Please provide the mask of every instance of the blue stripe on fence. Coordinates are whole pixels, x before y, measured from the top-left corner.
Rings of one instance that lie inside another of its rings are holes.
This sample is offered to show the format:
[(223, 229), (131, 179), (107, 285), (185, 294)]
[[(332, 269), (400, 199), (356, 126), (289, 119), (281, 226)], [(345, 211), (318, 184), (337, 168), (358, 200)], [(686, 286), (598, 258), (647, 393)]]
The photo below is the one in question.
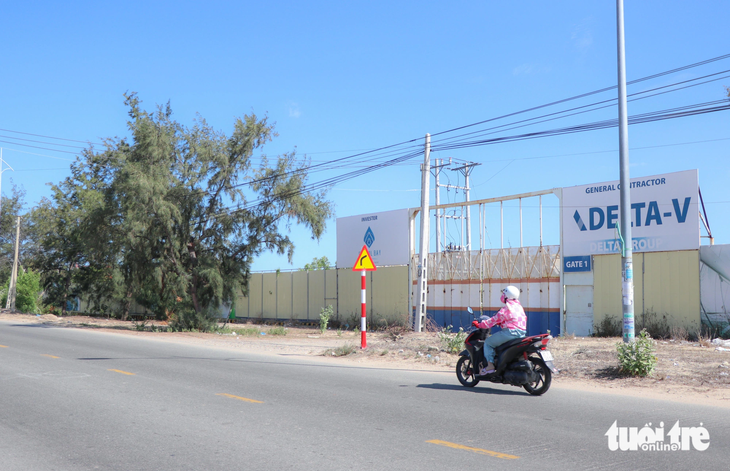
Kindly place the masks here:
[[(550, 332), (554, 336), (560, 335), (560, 315), (559, 311), (549, 311), (533, 311), (527, 312), (527, 336)], [(429, 309), (427, 311), (428, 318), (434, 322), (438, 327), (446, 327), (451, 325), (454, 331), (458, 331), (460, 327), (466, 330), (471, 327), (471, 323), (475, 318), (466, 311), (446, 309)], [(489, 316), (495, 314), (495, 311), (483, 312)], [(499, 331), (499, 328), (493, 328), (492, 333)], [(479, 312), (475, 310), (478, 318)]]

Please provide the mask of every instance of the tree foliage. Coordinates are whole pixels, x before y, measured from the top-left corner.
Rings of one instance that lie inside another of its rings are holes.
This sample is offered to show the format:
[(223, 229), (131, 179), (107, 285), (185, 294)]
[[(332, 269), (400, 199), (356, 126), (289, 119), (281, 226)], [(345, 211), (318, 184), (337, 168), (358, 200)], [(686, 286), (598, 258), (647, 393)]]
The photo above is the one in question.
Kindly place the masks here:
[(173, 119), (169, 103), (150, 113), (142, 109), (136, 94), (125, 95), (129, 116), (130, 139), (108, 139), (104, 150), (87, 149), (72, 166), (72, 176), (53, 187), (53, 200), (39, 206), (33, 215), (43, 252), (34, 259), (44, 272), (44, 285), (56, 302), (78, 292), (91, 302), (92, 308), (102, 310), (117, 309), (124, 318), (134, 301), (159, 315), (193, 328), (221, 304), (231, 302), (238, 290), (246, 290), (253, 258), (267, 250), (292, 257), (294, 245), (288, 234), (292, 223), (302, 224), (318, 239), (332, 210), (324, 192), (306, 192), (307, 162), (290, 153), (270, 160), (259, 151), (276, 135), (268, 119), (249, 114), (235, 121), (230, 137), (211, 128), (200, 116), (189, 129)]
[[(38, 299), (41, 292), (40, 285), (40, 275), (30, 270), (18, 273), (15, 302), (15, 307), (17, 311), (25, 313), (38, 313)], [(8, 278), (3, 287), (2, 296), (0, 296), (0, 303), (4, 307), (7, 301), (10, 279)]]
[(312, 262), (304, 265), (302, 271), (318, 270), (319, 269), (325, 270), (331, 268), (332, 266), (327, 257), (323, 256), (318, 258), (317, 257), (313, 258)]

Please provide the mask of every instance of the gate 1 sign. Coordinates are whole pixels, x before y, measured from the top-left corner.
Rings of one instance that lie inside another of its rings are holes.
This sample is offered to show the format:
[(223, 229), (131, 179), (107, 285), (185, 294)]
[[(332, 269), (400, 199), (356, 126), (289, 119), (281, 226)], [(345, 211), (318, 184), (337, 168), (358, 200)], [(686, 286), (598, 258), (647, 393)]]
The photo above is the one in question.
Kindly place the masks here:
[(564, 272), (568, 273), (573, 272), (591, 272), (591, 256), (569, 256), (564, 258)]
[[(698, 174), (697, 169), (648, 177), (632, 178), (630, 192), (633, 248), (633, 252), (648, 252), (686, 250), (698, 250), (700, 243)], [(620, 186), (619, 181), (563, 188), (563, 248), (565, 256), (578, 255), (620, 253), (619, 232), (619, 222)]]

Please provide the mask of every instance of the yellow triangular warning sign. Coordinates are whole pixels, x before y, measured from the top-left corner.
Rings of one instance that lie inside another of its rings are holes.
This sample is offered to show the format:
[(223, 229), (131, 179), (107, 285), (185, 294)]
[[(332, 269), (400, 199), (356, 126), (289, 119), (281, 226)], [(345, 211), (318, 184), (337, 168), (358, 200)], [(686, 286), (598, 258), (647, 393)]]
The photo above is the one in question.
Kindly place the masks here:
[(376, 271), (377, 269), (369, 252), (366, 245), (364, 245), (353, 267), (353, 271)]

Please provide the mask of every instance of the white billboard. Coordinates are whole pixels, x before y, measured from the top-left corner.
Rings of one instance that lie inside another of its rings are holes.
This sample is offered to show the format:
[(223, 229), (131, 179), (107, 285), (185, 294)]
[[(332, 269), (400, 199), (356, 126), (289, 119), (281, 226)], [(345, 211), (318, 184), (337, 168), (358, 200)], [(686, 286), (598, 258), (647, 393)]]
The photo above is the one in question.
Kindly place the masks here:
[[(698, 249), (700, 244), (698, 172), (693, 170), (646, 177), (632, 178), (630, 192), (633, 248), (633, 252), (651, 252)], [(619, 234), (620, 218), (619, 214), (620, 192), (619, 181), (563, 188), (563, 256), (620, 253)]]
[(337, 218), (336, 222), (337, 240), (337, 258), (336, 263), (338, 268), (352, 268), (363, 246), (365, 244), (376, 266), (395, 265), (406, 265), (409, 261), (409, 226), (408, 209), (397, 210), (346, 217)]

